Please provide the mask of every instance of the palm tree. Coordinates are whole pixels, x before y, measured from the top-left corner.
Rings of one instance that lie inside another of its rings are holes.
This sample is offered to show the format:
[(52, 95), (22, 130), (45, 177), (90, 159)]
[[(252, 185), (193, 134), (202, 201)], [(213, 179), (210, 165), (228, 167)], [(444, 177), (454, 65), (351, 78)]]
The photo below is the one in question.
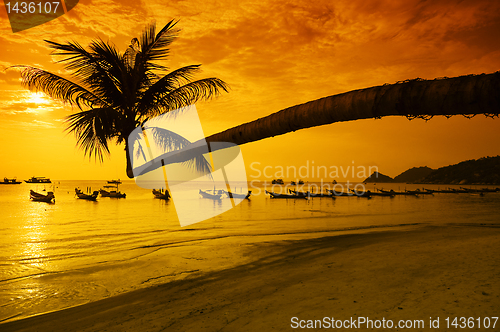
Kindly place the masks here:
[[(200, 65), (186, 66), (170, 72), (159, 61), (167, 59), (169, 52), (169, 47), (180, 31), (175, 28), (176, 22), (172, 20), (157, 33), (155, 23), (148, 25), (139, 39), (134, 38), (126, 51), (122, 54), (111, 44), (100, 39), (92, 41), (86, 49), (76, 42), (58, 43), (46, 40), (54, 55), (64, 56), (60, 61), (70, 73), (71, 80), (47, 71), (29, 66), (15, 66), (21, 69), (22, 84), (31, 90), (43, 92), (53, 98), (77, 107), (79, 111), (67, 117), (68, 130), (76, 135), (77, 143), (89, 157), (94, 157), (102, 161), (104, 156), (109, 154), (109, 143), (114, 141), (118, 144), (124, 143), (127, 157), (127, 175), (133, 178), (127, 138), (133, 130), (149, 119), (173, 110), (191, 105), (200, 100), (206, 100), (229, 90), (225, 82), (217, 78), (208, 78), (192, 81), (194, 74), (199, 71)], [(161, 143), (181, 148), (191, 143), (181, 137), (176, 137), (170, 132), (161, 132), (157, 128), (156, 133), (164, 138)]]
[[(384, 116), (404, 116), (410, 119), (417, 118), (423, 118), (427, 120), (437, 115), (451, 116), (460, 114), (469, 117), (479, 114), (494, 117), (500, 113), (500, 71), (490, 74), (472, 75), (449, 78), (442, 78), (431, 80), (417, 79), (352, 91), (327, 97), (288, 108), (259, 119), (228, 129), (205, 138), (206, 142), (210, 144), (211, 151), (229, 146), (227, 142), (239, 145), (291, 132), (302, 129), (344, 121), (373, 118), (380, 118)], [(193, 153), (189, 151), (184, 153), (178, 151), (174, 153), (168, 153), (153, 159), (147, 170), (152, 170), (166, 164), (188, 160)], [(214, 144), (217, 142), (226, 142), (226, 144)]]

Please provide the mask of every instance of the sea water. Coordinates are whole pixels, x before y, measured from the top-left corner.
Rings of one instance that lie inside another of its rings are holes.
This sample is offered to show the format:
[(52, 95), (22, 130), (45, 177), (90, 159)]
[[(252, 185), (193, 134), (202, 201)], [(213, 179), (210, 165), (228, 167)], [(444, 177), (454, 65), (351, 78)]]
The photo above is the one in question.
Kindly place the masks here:
[[(74, 188), (97, 190), (105, 185), (105, 181), (57, 181), (49, 185), (20, 184), (0, 186), (0, 322), (7, 321), (90, 302), (136, 289), (170, 281), (203, 269), (194, 258), (208, 255), (201, 243), (212, 243), (216, 250), (220, 238), (245, 240), (252, 236), (271, 237), (281, 234), (285, 237), (300, 234), (323, 236), (326, 232), (412, 224), (500, 224), (500, 193), (474, 194), (438, 194), (432, 195), (361, 198), (353, 197), (298, 199), (270, 199), (264, 189), (286, 192), (285, 187), (253, 182), (250, 189), (254, 192), (250, 200), (245, 200), (230, 210), (210, 219), (181, 228), (177, 218), (174, 201), (155, 200), (151, 190), (138, 187), (133, 181), (126, 181), (118, 188), (128, 196), (124, 199), (100, 198), (95, 202), (77, 199), (74, 194)], [(55, 192), (56, 204), (29, 201), (29, 189)], [(191, 203), (192, 209), (220, 209), (223, 203), (195, 196)], [(377, 188), (400, 190), (422, 188), (422, 185), (389, 184), (370, 185), (366, 188), (373, 191)], [(192, 189), (195, 194), (200, 189), (214, 189), (206, 183), (192, 183)], [(312, 184), (307, 184), (300, 189), (306, 190)], [(425, 186), (437, 190), (439, 186)]]

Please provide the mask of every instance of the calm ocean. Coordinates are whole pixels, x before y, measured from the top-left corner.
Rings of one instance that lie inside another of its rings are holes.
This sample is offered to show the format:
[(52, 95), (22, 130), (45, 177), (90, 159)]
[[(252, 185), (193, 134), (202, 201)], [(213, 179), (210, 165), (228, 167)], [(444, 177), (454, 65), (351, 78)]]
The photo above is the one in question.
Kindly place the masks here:
[[(140, 188), (132, 181), (124, 181), (119, 189), (127, 194), (126, 199), (98, 198), (97, 202), (75, 199), (74, 187), (100, 189), (106, 181), (56, 181), (45, 189), (50, 190), (55, 186), (56, 204), (29, 201), (29, 189), (44, 189), (44, 185), (21, 184), (17, 185), (0, 185), (0, 322), (15, 319), (85, 303), (136, 289), (185, 277), (191, 273), (203, 271), (211, 264), (209, 260), (204, 268), (198, 261), (210, 256), (204, 251), (211, 242), (215, 253), (220, 239), (239, 239), (244, 243), (249, 237), (262, 236), (307, 234), (321, 236), (328, 231), (419, 223), (433, 224), (464, 223), (500, 223), (500, 193), (474, 194), (438, 194), (418, 197), (408, 196), (361, 198), (354, 197), (318, 198), (307, 200), (287, 200), (271, 199), (264, 193), (261, 185), (252, 189), (255, 195), (229, 211), (205, 221), (185, 227), (180, 227), (173, 202), (154, 199), (151, 190)], [(220, 209), (220, 203), (198, 197), (192, 204), (194, 209)], [(422, 188), (422, 185), (378, 184), (378, 188), (400, 190)], [(374, 190), (374, 185), (367, 185), (367, 189)], [(439, 186), (424, 186), (435, 190)], [(193, 190), (198, 190), (197, 184), (193, 184)]]

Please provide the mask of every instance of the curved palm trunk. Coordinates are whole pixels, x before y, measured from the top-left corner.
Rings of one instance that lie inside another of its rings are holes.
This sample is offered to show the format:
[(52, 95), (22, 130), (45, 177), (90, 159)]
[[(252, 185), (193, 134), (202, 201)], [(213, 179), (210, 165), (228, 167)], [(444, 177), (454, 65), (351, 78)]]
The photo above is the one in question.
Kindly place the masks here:
[(132, 169), (130, 152), (129, 151), (129, 147), (128, 140), (126, 140), (125, 143), (125, 148), (127, 163), (126, 171), (127, 175), (129, 178), (133, 178), (134, 176)]
[(452, 78), (429, 80), (412, 80), (396, 84), (379, 86), (348, 92), (323, 98), (288, 108), (248, 123), (243, 124), (210, 136), (206, 138), (207, 142), (221, 141), (242, 144), (295, 131), (301, 129), (339, 122), (395, 115), (405, 116), (411, 118), (417, 117), (428, 118), (437, 115), (451, 116), (460, 114), (465, 115), (483, 114), (492, 116), (500, 114), (500, 71), (492, 74), (464, 76)]
[[(492, 74), (473, 75), (431, 80), (411, 80), (390, 85), (383, 85), (344, 93), (323, 98), (288, 108), (251, 122), (240, 125), (210, 136), (206, 138), (207, 143), (218, 142), (227, 142), (234, 143), (239, 145), (303, 129), (337, 122), (380, 117), (394, 115), (405, 116), (409, 118), (421, 117), (427, 119), (436, 115), (452, 116), (461, 114), (467, 116), (479, 114), (484, 114), (488, 116), (497, 116), (500, 112), (500, 71)], [(162, 166), (161, 160), (166, 164), (187, 160), (180, 151), (175, 151), (175, 157), (171, 159), (172, 153), (161, 156), (152, 161), (149, 171)], [(127, 174), (132, 174), (130, 169), (127, 165)], [(193, 152), (187, 152), (185, 156), (191, 156)]]

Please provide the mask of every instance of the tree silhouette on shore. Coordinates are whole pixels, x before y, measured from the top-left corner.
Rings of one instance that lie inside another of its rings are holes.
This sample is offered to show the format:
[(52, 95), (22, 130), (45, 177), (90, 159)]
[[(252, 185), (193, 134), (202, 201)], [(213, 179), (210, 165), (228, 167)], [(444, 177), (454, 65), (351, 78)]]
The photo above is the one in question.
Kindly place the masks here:
[[(127, 137), (134, 129), (149, 119), (173, 110), (191, 105), (200, 100), (206, 100), (229, 90), (227, 84), (218, 78), (192, 79), (199, 70), (201, 65), (190, 65), (169, 72), (161, 62), (169, 57), (169, 47), (176, 38), (180, 30), (175, 27), (177, 22), (171, 20), (158, 33), (154, 23), (147, 26), (139, 38), (134, 38), (125, 52), (121, 54), (114, 45), (101, 39), (93, 40), (86, 49), (76, 42), (58, 43), (46, 40), (54, 55), (64, 57), (59, 61), (70, 73), (70, 79), (32, 66), (13, 66), (21, 69), (22, 84), (32, 91), (42, 92), (53, 98), (77, 107), (79, 111), (67, 117), (67, 129), (76, 135), (77, 145), (81, 147), (86, 155), (102, 161), (103, 157), (109, 153), (109, 143), (125, 144), (127, 160), (127, 176), (133, 177)], [(164, 137), (160, 141), (178, 148), (187, 146), (190, 142), (167, 131), (161, 131), (158, 127), (157, 134)], [(197, 166), (204, 163), (195, 162)]]

